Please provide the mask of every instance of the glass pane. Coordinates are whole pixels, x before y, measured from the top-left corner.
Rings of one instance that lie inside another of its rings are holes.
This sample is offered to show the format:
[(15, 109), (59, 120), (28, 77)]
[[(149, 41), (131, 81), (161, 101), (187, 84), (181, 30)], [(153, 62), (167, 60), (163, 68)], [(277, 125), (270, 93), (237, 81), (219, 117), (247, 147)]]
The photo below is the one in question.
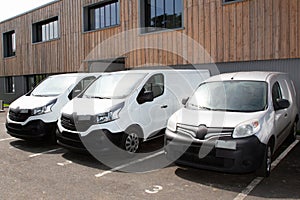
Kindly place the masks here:
[(162, 0), (156, 0), (156, 27), (165, 27), (164, 14), (164, 1)]
[(174, 28), (177, 28), (182, 27), (182, 15), (183, 9), (182, 0), (174, 0), (175, 2), (175, 19), (174, 19), (175, 21)]
[(99, 29), (100, 27), (100, 8), (96, 8), (98, 9), (95, 9), (95, 29)]
[(125, 73), (120, 73), (118, 74), (114, 74), (104, 75), (99, 78), (89, 86), (87, 90), (84, 93), (83, 97), (86, 98), (104, 98), (121, 99), (127, 97), (136, 87), (143, 79), (146, 75), (145, 73), (133, 73), (129, 74)]
[(45, 41), (49, 40), (49, 24), (45, 24), (45, 35), (46, 37), (45, 36)]
[(54, 21), (54, 38), (58, 38), (58, 21)]
[(205, 83), (199, 86), (193, 95), (188, 102), (187, 106), (191, 109), (199, 109), (220, 111), (237, 112), (252, 112), (261, 111), (265, 109), (267, 105), (267, 86), (268, 86), (266, 82), (252, 81), (225, 81), (223, 82), (213, 82)]
[(110, 5), (106, 5), (105, 8), (105, 25), (106, 27), (111, 25), (110, 14)]
[(155, 27), (156, 21), (156, 12), (155, 1), (157, 0), (151, 0), (151, 7), (150, 11), (151, 15), (150, 27)]
[(16, 50), (16, 42), (15, 33), (12, 33), (12, 52), (15, 52)]
[(50, 77), (48, 78), (36, 87), (33, 91), (31, 95), (34, 96), (58, 96), (58, 95), (63, 93), (64, 92), (71, 86), (76, 83), (77, 79), (77, 77), (76, 76), (72, 77), (73, 76), (67, 77), (61, 76), (58, 76), (54, 77)]
[(52, 22), (50, 23), (49, 24), (49, 38), (50, 40), (54, 38), (54, 23)]
[(100, 27), (103, 28), (105, 27), (105, 14), (104, 7), (101, 7), (100, 10)]
[(116, 19), (117, 21), (116, 16), (116, 3), (112, 3), (111, 6), (111, 25), (116, 25)]
[(42, 25), (42, 41), (46, 41), (46, 25)]
[(183, 7), (182, 4), (182, 0), (174, 0), (175, 2), (175, 14), (180, 15), (182, 14)]
[(166, 14), (165, 12), (165, 18), (166, 28), (173, 28), (174, 26), (174, 18), (175, 20), (174, 11), (174, 0), (165, 0), (165, 6), (166, 4), (165, 10)]

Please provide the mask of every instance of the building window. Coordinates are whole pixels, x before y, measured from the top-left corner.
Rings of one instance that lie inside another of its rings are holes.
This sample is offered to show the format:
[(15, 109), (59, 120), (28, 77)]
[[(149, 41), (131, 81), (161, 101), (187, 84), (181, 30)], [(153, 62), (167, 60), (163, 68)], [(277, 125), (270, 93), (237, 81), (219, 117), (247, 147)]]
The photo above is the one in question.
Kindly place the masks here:
[(244, 0), (222, 0), (224, 5), (225, 4), (226, 4), (240, 2)]
[(59, 30), (58, 17), (55, 17), (44, 21), (33, 24), (33, 32), (32, 30), (33, 36), (33, 43), (42, 42), (43, 42), (59, 38)]
[(4, 33), (3, 36), (3, 47), (4, 57), (8, 57), (15, 56), (16, 48), (16, 42), (15, 31), (9, 31), (11, 32)]
[(28, 92), (35, 88), (38, 84), (46, 78), (47, 78), (48, 75), (44, 74), (40, 75), (34, 75), (26, 76), (26, 91)]
[(90, 31), (115, 26), (120, 24), (120, 4), (118, 0), (113, 0), (115, 1), (110, 1), (103, 3), (99, 4), (95, 4), (84, 8), (84, 31)]
[(173, 29), (180, 28), (184, 25), (182, 24), (183, 20), (183, 0), (150, 0), (144, 1), (140, 0), (141, 10), (141, 26), (145, 28), (146, 28), (145, 32), (148, 32), (160, 30), (163, 28), (168, 29)]
[(8, 93), (15, 93), (15, 86), (14, 77), (5, 77), (5, 92)]

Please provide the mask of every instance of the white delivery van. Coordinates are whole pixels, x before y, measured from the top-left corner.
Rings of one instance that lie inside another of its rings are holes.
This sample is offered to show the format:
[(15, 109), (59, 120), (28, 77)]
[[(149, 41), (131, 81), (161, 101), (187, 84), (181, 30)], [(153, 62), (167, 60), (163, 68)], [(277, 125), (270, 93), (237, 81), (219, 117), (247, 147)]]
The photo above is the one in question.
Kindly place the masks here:
[(75, 150), (87, 150), (81, 140), (95, 134), (94, 140), (100, 140), (95, 148), (101, 148), (101, 138), (104, 134), (113, 141), (116, 146), (121, 147), (128, 152), (136, 152), (140, 145), (140, 141), (145, 141), (157, 137), (158, 132), (166, 127), (168, 118), (178, 109), (181, 107), (181, 99), (187, 95), (191, 95), (194, 89), (204, 80), (211, 76), (209, 70), (131, 70), (121, 72), (107, 73), (103, 75), (96, 80), (80, 95), (67, 104), (62, 110), (61, 117), (58, 122), (58, 134), (57, 132), (58, 143), (68, 148)]
[(80, 93), (88, 85), (101, 74), (81, 73), (73, 73), (71, 74), (65, 74), (49, 76), (30, 92), (22, 96), (13, 102), (9, 107), (6, 124), (7, 133), (15, 137), (27, 140), (46, 139), (56, 143), (56, 136), (55, 132), (57, 121), (60, 115), (61, 108), (69, 101)]
[(289, 136), (293, 141), (296, 137), (297, 125), (299, 117), (296, 101), (296, 93), (293, 83), (289, 78), (287, 74), (276, 72), (257, 72), (242, 72), (223, 74), (209, 78), (201, 84), (187, 101), (184, 108), (180, 109), (169, 118), (165, 136), (165, 149), (167, 158), (181, 164), (189, 165), (206, 169), (237, 173), (249, 172), (257, 170), (259, 176), (269, 176), (271, 168), (272, 155), (283, 141)]

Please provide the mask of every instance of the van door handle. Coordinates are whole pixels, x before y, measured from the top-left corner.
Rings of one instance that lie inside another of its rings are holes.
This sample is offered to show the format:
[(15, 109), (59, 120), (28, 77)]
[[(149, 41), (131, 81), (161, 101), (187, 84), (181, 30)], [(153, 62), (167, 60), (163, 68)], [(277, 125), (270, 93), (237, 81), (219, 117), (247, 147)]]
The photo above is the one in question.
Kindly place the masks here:
[(289, 114), (285, 113), (284, 117), (287, 117), (288, 115)]
[(162, 105), (161, 108), (163, 109), (168, 107), (168, 105)]

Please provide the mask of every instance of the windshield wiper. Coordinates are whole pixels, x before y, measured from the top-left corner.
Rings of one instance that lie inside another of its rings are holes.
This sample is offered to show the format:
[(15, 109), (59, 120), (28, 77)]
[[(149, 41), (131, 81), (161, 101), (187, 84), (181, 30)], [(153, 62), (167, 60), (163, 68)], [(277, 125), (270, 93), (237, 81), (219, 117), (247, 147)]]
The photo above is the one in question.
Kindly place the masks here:
[(56, 94), (44, 95), (36, 95), (32, 94), (32, 96), (39, 97), (47, 97), (58, 96)]
[(108, 97), (95, 96), (85, 96), (89, 98), (103, 99), (112, 99)]
[(198, 106), (199, 109), (208, 110), (214, 110), (212, 108), (206, 107)]

